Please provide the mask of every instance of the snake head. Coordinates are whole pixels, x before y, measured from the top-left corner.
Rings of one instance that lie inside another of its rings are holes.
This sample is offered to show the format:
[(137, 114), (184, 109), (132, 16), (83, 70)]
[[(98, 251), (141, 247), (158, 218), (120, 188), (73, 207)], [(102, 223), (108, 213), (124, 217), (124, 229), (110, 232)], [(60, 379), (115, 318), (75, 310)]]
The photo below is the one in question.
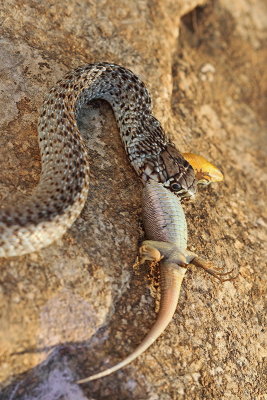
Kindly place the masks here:
[(164, 150), (160, 155), (163, 162), (165, 171), (167, 174), (167, 178), (163, 184), (167, 188), (179, 197), (183, 198), (186, 197), (192, 197), (196, 194), (197, 182), (195, 175), (194, 169), (178, 150), (171, 144), (167, 144)]
[(193, 168), (195, 172), (195, 176), (197, 181), (197, 184), (202, 184), (206, 185), (213, 182), (218, 182), (224, 180), (223, 175), (220, 170), (208, 161), (203, 157), (202, 156), (191, 153), (182, 153), (183, 157), (188, 161)]

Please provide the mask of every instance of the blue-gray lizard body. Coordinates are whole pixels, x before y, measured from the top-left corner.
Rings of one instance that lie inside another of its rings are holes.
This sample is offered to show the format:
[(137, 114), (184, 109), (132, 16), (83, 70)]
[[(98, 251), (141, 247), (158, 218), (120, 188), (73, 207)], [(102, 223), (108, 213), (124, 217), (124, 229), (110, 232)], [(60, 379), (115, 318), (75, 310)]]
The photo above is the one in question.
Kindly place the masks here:
[(133, 353), (114, 366), (101, 372), (84, 379), (79, 380), (77, 383), (83, 383), (97, 379), (108, 375), (120, 369), (128, 364), (145, 351), (161, 334), (165, 329), (171, 320), (175, 311), (179, 297), (181, 285), (186, 271), (186, 266), (194, 259), (195, 255), (187, 250), (187, 225), (183, 209), (179, 199), (161, 184), (151, 180), (143, 189), (143, 216), (146, 235), (149, 240), (144, 241), (140, 249), (140, 262), (151, 261), (156, 261), (160, 263), (160, 282), (161, 294), (160, 307), (156, 322), (154, 324), (139, 346), (135, 349)]

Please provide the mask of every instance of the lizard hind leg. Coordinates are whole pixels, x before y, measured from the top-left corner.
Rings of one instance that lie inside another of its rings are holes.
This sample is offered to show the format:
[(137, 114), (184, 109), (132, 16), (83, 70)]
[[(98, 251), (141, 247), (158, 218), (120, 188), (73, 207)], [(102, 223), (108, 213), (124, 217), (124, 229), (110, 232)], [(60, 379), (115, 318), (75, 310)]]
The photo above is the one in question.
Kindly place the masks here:
[[(211, 263), (211, 262), (205, 260), (200, 257), (195, 257), (189, 262), (192, 264), (203, 269), (210, 274), (222, 282), (229, 281), (236, 279), (239, 274), (239, 270), (236, 274), (231, 276), (234, 270), (234, 268), (229, 271), (222, 272), (222, 268), (219, 268)], [(225, 278), (221, 277), (225, 276)]]
[(139, 249), (139, 260), (140, 264), (142, 264), (146, 261), (152, 261), (158, 263), (163, 257), (158, 249), (151, 244), (146, 244), (150, 241), (146, 241), (147, 243), (142, 245)]

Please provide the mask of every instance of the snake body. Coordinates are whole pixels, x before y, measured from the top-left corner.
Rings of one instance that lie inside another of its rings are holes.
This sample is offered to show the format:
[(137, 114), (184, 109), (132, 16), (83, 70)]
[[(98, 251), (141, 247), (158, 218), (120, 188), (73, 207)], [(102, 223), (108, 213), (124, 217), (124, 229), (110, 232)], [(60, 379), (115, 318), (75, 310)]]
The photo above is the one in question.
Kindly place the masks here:
[(159, 182), (179, 196), (192, 196), (196, 190), (196, 181), (193, 168), (167, 138), (158, 120), (152, 115), (150, 96), (143, 82), (131, 71), (118, 65), (103, 62), (83, 66), (71, 71), (50, 90), (45, 99), (41, 109), (38, 127), (39, 144), (41, 155), (42, 169), (39, 183), (26, 202), (0, 209), (0, 257), (6, 257), (23, 255), (43, 248), (62, 236), (80, 214), (86, 200), (89, 184), (89, 161), (84, 143), (77, 126), (77, 117), (82, 106), (95, 99), (103, 99), (109, 102), (113, 109), (123, 143), (130, 162), (144, 184), (151, 179)]

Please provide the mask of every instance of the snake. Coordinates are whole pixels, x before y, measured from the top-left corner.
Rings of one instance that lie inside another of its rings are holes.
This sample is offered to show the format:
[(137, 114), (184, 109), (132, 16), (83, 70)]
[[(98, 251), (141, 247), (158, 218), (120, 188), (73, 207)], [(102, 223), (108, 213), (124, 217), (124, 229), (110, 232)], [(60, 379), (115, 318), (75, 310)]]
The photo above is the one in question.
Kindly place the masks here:
[[(181, 153), (168, 138), (158, 120), (153, 116), (151, 98), (145, 84), (130, 70), (119, 65), (106, 62), (100, 62), (79, 67), (69, 72), (51, 88), (44, 100), (40, 113), (38, 124), (38, 139), (41, 157), (41, 171), (39, 183), (27, 200), (22, 203), (17, 202), (9, 206), (0, 208), (0, 257), (20, 256), (42, 249), (61, 237), (79, 216), (87, 198), (89, 187), (89, 159), (84, 140), (79, 131), (77, 123), (82, 106), (96, 99), (106, 100), (112, 107), (126, 153), (133, 168), (144, 185), (143, 196), (143, 206), (145, 230), (150, 241), (148, 245), (141, 246), (144, 260), (153, 260), (155, 253), (160, 256), (156, 261), (160, 261), (162, 280), (161, 285), (163, 289), (159, 316), (151, 330), (137, 349), (123, 361), (107, 370), (76, 382), (83, 383), (108, 375), (126, 365), (148, 348), (164, 330), (172, 318), (178, 300), (181, 285), (185, 272), (184, 265), (194, 261), (203, 267), (203, 261), (187, 250), (187, 233), (186, 222), (179, 198), (194, 197), (198, 185), (223, 180), (221, 172), (204, 158), (190, 153)], [(161, 255), (166, 259), (161, 261)]]
[(87, 198), (89, 187), (89, 159), (84, 141), (78, 129), (77, 122), (81, 108), (92, 100), (103, 99), (111, 105), (116, 119), (122, 141), (131, 164), (144, 184), (150, 180), (158, 182), (181, 198), (195, 196), (198, 181), (192, 166), (167, 137), (159, 121), (153, 116), (151, 98), (145, 84), (130, 70), (119, 65), (106, 62), (99, 62), (79, 67), (68, 73), (52, 87), (45, 97), (40, 113), (38, 124), (38, 136), (41, 158), (41, 172), (39, 182), (29, 197), (22, 203), (16, 203), (0, 208), (0, 257), (20, 256), (42, 249), (61, 237), (77, 218), (81, 211)]

